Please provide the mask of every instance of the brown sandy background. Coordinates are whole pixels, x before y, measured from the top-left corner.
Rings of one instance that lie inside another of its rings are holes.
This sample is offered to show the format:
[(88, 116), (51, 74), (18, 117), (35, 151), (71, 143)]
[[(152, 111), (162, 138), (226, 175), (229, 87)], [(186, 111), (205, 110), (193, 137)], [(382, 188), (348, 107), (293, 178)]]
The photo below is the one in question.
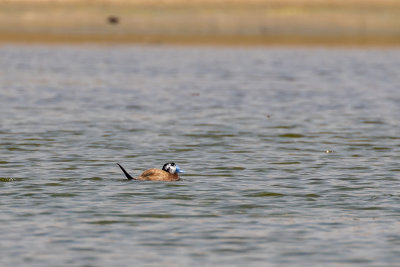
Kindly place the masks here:
[[(110, 42), (125, 43), (123, 42), (184, 44), (227, 44), (250, 45), (289, 44), (313, 45), (400, 45), (400, 1), (396, 0), (249, 0), (134, 0), (60, 0), (56, 1), (44, 0), (2, 0), (0, 4), (0, 42), (16, 42), (33, 43), (38, 42), (57, 43), (94, 42), (106, 43)], [(110, 16), (117, 18), (118, 22), (113, 24), (108, 21)]]

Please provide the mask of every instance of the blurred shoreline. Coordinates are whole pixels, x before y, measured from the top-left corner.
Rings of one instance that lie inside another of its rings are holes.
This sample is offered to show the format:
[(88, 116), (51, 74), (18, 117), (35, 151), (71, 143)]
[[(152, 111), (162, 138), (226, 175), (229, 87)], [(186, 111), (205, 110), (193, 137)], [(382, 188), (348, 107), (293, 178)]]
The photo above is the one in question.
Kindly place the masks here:
[(148, 0), (113, 0), (60, 0), (56, 1), (44, 0), (2, 0), (0, 4), (0, 44), (11, 43), (121, 43), (206, 45), (306, 45), (361, 46), (400, 46), (400, 1), (390, 0), (338, 0), (334, 1), (312, 0), (202, 0)]

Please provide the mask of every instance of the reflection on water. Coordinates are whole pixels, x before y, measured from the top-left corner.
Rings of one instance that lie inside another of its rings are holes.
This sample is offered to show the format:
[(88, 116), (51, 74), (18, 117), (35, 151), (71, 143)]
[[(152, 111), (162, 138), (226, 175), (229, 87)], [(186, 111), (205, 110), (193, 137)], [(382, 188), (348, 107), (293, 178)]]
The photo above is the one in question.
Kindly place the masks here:
[[(0, 199), (2, 232), (1, 265), (83, 265), (106, 266), (126, 265), (153, 266), (222, 265), (233, 266), (304, 265), (396, 265), (400, 259), (399, 211), (400, 93), (400, 54), (398, 50), (338, 50), (280, 48), (250, 49), (114, 46), (106, 47), (78, 46), (72, 47), (10, 46), (0, 48), (0, 153)], [(126, 181), (115, 162), (123, 163), (134, 175), (149, 167), (161, 167), (166, 161), (175, 161), (186, 171), (181, 182), (171, 183)]]

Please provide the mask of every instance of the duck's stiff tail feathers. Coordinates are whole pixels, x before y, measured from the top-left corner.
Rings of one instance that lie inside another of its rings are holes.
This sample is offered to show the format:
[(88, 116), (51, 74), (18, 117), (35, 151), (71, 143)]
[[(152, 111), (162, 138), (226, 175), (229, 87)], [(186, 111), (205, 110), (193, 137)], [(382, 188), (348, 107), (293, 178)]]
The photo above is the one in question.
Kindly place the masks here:
[(135, 178), (130, 175), (118, 162), (117, 164), (121, 169), (124, 173), (128, 180), (134, 180)]

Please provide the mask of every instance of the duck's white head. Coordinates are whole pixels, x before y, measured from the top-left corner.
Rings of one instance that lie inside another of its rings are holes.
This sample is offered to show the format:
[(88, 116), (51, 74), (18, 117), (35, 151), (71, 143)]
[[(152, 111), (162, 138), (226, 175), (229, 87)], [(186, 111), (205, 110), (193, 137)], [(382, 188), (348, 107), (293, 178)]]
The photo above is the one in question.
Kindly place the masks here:
[(172, 174), (179, 173), (183, 173), (184, 171), (179, 168), (179, 166), (172, 162), (171, 163), (167, 163), (163, 166), (162, 170), (166, 171)]

